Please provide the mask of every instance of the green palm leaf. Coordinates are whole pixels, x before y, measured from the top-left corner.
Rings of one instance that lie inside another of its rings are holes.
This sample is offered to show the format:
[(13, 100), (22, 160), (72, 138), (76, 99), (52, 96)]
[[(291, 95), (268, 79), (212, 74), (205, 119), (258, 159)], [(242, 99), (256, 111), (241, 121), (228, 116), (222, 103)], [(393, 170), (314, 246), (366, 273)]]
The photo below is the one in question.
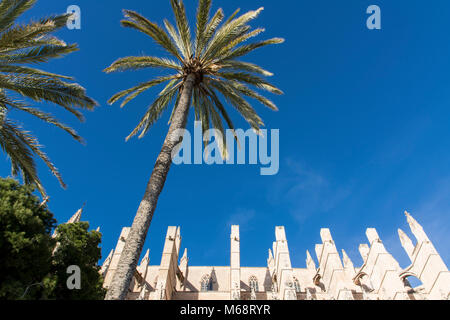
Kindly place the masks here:
[(177, 78), (177, 76), (169, 76), (165, 77), (162, 77), (142, 83), (136, 86), (129, 89), (124, 90), (114, 95), (107, 103), (112, 104), (121, 99), (126, 97), (124, 101), (122, 102), (121, 107), (123, 107), (129, 102), (140, 94), (144, 92), (148, 89), (167, 81)]
[(133, 11), (128, 10), (124, 10), (124, 14), (126, 18), (131, 19), (121, 21), (123, 26), (133, 28), (142, 32), (149, 36), (157, 43), (163, 48), (176, 57), (182, 62), (182, 58), (180, 57), (174, 44), (164, 30), (156, 24), (148, 20), (139, 14)]
[(136, 70), (146, 68), (165, 68), (174, 69), (180, 71), (182, 70), (181, 66), (176, 62), (166, 58), (151, 57), (147, 56), (143, 56), (141, 57), (127, 57), (116, 60), (112, 65), (104, 70), (104, 71), (108, 73), (121, 71)]
[(171, 4), (174, 12), (176, 23), (180, 37), (182, 41), (184, 49), (184, 52), (186, 52), (185, 58), (189, 58), (192, 53), (192, 49), (191, 36), (189, 24), (187, 19), (186, 14), (185, 8), (183, 2), (178, 0), (171, 0)]
[(198, 51), (200, 44), (204, 38), (204, 34), (206, 30), (206, 27), (208, 23), (210, 11), (211, 10), (212, 0), (200, 0), (199, 3), (197, 11), (197, 18), (196, 23), (197, 27), (196, 36), (196, 40), (195, 47)]
[(68, 76), (48, 72), (22, 64), (37, 64), (46, 62), (51, 59), (61, 57), (78, 49), (75, 44), (67, 44), (63, 41), (51, 35), (51, 33), (65, 26), (70, 16), (66, 14), (42, 19), (36, 22), (20, 25), (15, 24), (15, 20), (35, 3), (35, 0), (1, 0), (0, 5), (0, 145), (11, 161), (12, 172), (14, 176), (21, 175), (24, 183), (37, 185), (39, 191), (45, 196), (45, 191), (37, 173), (34, 157), (40, 158), (47, 166), (63, 187), (64, 183), (59, 172), (44, 152), (36, 137), (16, 124), (8, 118), (8, 112), (13, 109), (25, 112), (64, 131), (77, 141), (83, 142), (82, 138), (69, 126), (62, 123), (51, 114), (10, 96), (11, 92), (36, 102), (50, 102), (65, 109), (82, 121), (84, 117), (79, 108), (91, 110), (98, 104), (88, 97), (84, 88), (72, 82), (73, 78)]
[(130, 134), (130, 135), (126, 137), (126, 141), (127, 141), (134, 136), (140, 131), (142, 131), (138, 138), (142, 138), (147, 132), (152, 125), (160, 118), (162, 114), (167, 108), (170, 103), (176, 95), (179, 85), (178, 86), (174, 86), (168, 90), (165, 89), (165, 93), (159, 96), (149, 108), (139, 123), (136, 127)]
[(35, 183), (42, 195), (46, 193), (38, 177), (36, 167), (33, 158), (33, 154), (37, 155), (41, 159), (42, 159), (56, 177), (63, 188), (67, 188), (58, 170), (43, 151), (41, 146), (36, 138), (29, 132), (25, 131), (19, 126), (8, 120), (4, 120), (0, 128), (0, 146), (6, 153), (10, 157), (12, 165), (12, 174), (15, 176), (21, 174), (26, 184)]

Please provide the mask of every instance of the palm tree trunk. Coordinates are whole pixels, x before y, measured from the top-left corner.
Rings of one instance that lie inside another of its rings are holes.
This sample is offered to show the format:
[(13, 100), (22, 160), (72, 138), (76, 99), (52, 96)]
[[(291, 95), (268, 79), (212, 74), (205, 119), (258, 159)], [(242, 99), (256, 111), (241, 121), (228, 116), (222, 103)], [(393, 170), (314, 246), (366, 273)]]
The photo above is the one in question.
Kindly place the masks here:
[(172, 161), (171, 155), (172, 151), (179, 141), (173, 141), (172, 135), (177, 129), (185, 129), (189, 111), (194, 84), (196, 79), (194, 74), (189, 74), (186, 79), (181, 94), (179, 102), (174, 113), (170, 127), (161, 151), (157, 159), (143, 198), (141, 202), (129, 233), (110, 287), (107, 292), (105, 300), (125, 300), (129, 287), (135, 272), (146, 238), (147, 233), (157, 204), (158, 199), (166, 180)]

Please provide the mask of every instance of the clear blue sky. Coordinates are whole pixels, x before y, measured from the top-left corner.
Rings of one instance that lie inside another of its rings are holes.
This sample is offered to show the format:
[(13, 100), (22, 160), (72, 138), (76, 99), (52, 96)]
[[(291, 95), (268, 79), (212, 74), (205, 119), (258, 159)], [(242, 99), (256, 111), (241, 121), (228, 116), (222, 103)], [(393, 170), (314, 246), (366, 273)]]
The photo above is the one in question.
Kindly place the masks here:
[[(275, 226), (285, 225), (294, 267), (304, 267), (307, 248), (313, 253), (321, 227), (329, 227), (339, 249), (344, 248), (357, 265), (362, 264), (357, 245), (366, 241), (365, 228), (375, 226), (386, 246), (405, 268), (409, 262), (399, 243), (396, 229), (400, 227), (410, 234), (403, 212), (406, 208), (422, 224), (446, 262), (450, 265), (450, 124), (450, 37), (448, 31), (450, 16), (450, 2), (403, 1), (365, 0), (328, 1), (216, 0), (213, 8), (223, 7), (228, 15), (238, 7), (248, 10), (264, 6), (265, 10), (253, 24), (268, 29), (262, 37), (278, 36), (287, 39), (284, 44), (256, 51), (250, 58), (276, 74), (271, 80), (285, 92), (284, 96), (271, 97), (280, 107), (278, 114), (256, 105), (268, 129), (280, 129), (280, 170), (277, 176), (259, 176), (259, 166), (172, 166), (149, 232), (146, 247), (151, 249), (151, 264), (159, 264), (166, 230), (169, 225), (180, 225), (182, 232), (182, 249), (188, 247), (191, 265), (228, 265), (230, 224), (241, 224), (241, 263), (245, 266), (264, 266), (273, 240)], [(121, 110), (118, 105), (108, 106), (105, 101), (114, 93), (155, 75), (154, 70), (107, 75), (101, 71), (118, 57), (143, 54), (156, 55), (162, 53), (151, 40), (135, 31), (120, 27), (121, 9), (133, 9), (158, 22), (172, 16), (169, 1), (113, 0), (105, 1), (71, 0), (41, 1), (22, 18), (27, 20), (53, 13), (63, 13), (69, 5), (78, 4), (82, 11), (82, 30), (62, 30), (58, 35), (68, 42), (77, 42), (82, 50), (46, 65), (44, 69), (74, 76), (101, 105), (95, 112), (86, 113), (87, 123), (80, 124), (72, 117), (52, 106), (43, 106), (77, 129), (87, 141), (87, 146), (79, 145), (62, 132), (19, 113), (10, 114), (38, 136), (69, 186), (64, 192), (43, 164), (39, 163), (40, 175), (52, 199), (49, 205), (59, 222), (64, 222), (86, 201), (84, 219), (90, 222), (93, 229), (100, 225), (103, 236), (103, 259), (115, 245), (122, 228), (131, 224), (167, 129), (167, 115), (141, 140), (124, 141), (157, 91), (149, 91)], [(372, 4), (380, 5), (382, 12), (382, 31), (369, 31), (366, 27), (366, 8)], [(3, 155), (0, 161), (0, 176), (9, 175), (9, 163)], [(191, 20), (197, 1), (186, 0)], [(247, 129), (246, 125), (233, 113), (237, 126)]]

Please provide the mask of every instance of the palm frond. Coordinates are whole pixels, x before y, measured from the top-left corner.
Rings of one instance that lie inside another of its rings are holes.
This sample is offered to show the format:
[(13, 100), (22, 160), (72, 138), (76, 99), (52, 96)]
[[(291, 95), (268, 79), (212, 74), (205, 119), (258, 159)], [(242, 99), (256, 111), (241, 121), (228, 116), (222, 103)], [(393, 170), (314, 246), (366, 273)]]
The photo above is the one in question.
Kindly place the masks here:
[(12, 26), (17, 18), (21, 15), (27, 10), (29, 9), (35, 4), (36, 0), (3, 0), (0, 4), (0, 33), (6, 30)]
[(167, 81), (177, 78), (177, 76), (167, 76), (165, 77), (160, 77), (156, 79), (150, 81), (144, 82), (138, 85), (128, 89), (122, 91), (116, 94), (108, 100), (108, 104), (112, 104), (125, 97), (126, 97), (120, 107), (123, 107), (129, 102), (143, 92), (150, 88), (160, 84)]
[(52, 115), (48, 113), (46, 113), (36, 108), (30, 107), (19, 106), (15, 107), (20, 110), (28, 113), (36, 117), (45, 122), (53, 125), (61, 129), (66, 132), (70, 135), (77, 141), (81, 143), (85, 143), (84, 139), (80, 136), (77, 133), (74, 129), (62, 123)]
[(233, 40), (227, 45), (223, 46), (223, 47), (216, 55), (217, 58), (214, 60), (223, 60), (219, 57), (230, 54), (231, 50), (235, 48), (235, 47), (253, 37), (257, 36), (261, 33), (265, 31), (265, 29), (261, 28), (259, 28), (248, 33), (249, 29), (243, 29), (241, 33)]
[(201, 57), (206, 46), (215, 33), (217, 29), (223, 20), (224, 16), (223, 9), (219, 8), (211, 19), (209, 23), (207, 25), (205, 29), (204, 35), (200, 40), (197, 48), (196, 49), (196, 55), (197, 57)]
[(58, 46), (56, 45), (44, 45), (31, 48), (22, 52), (7, 54), (0, 54), (0, 63), (7, 64), (34, 63), (41, 63), (49, 61), (50, 59), (62, 57), (62, 56), (67, 54), (78, 50), (77, 45)]
[(131, 138), (136, 135), (141, 131), (139, 138), (141, 138), (147, 133), (149, 129), (161, 116), (166, 109), (177, 93), (180, 85), (175, 85), (170, 90), (166, 90), (165, 94), (161, 95), (154, 101), (140, 121), (134, 130), (126, 138), (126, 142)]
[(228, 159), (228, 154), (226, 140), (226, 132), (225, 132), (221, 117), (214, 107), (214, 104), (210, 99), (209, 95), (206, 92), (202, 97), (204, 108), (207, 109), (210, 116), (211, 120), (212, 127), (220, 132), (222, 136), (222, 140), (217, 141), (218, 146), (221, 153), (222, 159)]
[(14, 91), (33, 100), (38, 102), (45, 101), (52, 102), (64, 108), (76, 116), (80, 120), (84, 119), (81, 113), (75, 109), (75, 106), (82, 107), (88, 109), (92, 109), (98, 104), (93, 100), (86, 96), (85, 89), (77, 84), (65, 82), (56, 78), (15, 75), (16, 76), (4, 75), (0, 75), (0, 87)]
[(19, 48), (24, 48), (30, 46), (37, 39), (44, 44), (50, 44), (63, 46), (67, 44), (55, 37), (49, 36), (49, 34), (65, 26), (70, 16), (68, 13), (64, 15), (54, 16), (43, 19), (39, 21), (23, 25), (17, 25), (10, 28), (1, 34), (0, 39), (0, 51), (3, 52), (13, 50)]
[(53, 73), (48, 72), (41, 70), (33, 68), (14, 65), (6, 65), (0, 64), (0, 72), (8, 73), (12, 73), (23, 74), (30, 76), (41, 76), (55, 78), (70, 80), (75, 80), (71, 77), (65, 76)]
[(189, 58), (192, 53), (192, 49), (191, 34), (188, 20), (187, 19), (184, 4), (182, 0), (170, 0), (174, 13), (178, 32), (182, 41), (184, 49), (187, 55), (186, 54), (185, 58)]
[(32, 135), (8, 119), (5, 119), (0, 127), (0, 145), (5, 152), (9, 155), (12, 165), (12, 174), (15, 176), (21, 174), (24, 180), (24, 182), (28, 184), (35, 183), (43, 196), (45, 195), (45, 191), (41, 183), (37, 174), (37, 170), (33, 158), (33, 153), (43, 160), (52, 173), (58, 180), (63, 188), (67, 188), (57, 168), (53, 164), (48, 157), (42, 150), (42, 147), (37, 139)]
[(257, 100), (264, 105), (268, 107), (274, 111), (278, 111), (278, 109), (276, 105), (271, 101), (265, 97), (259, 94), (255, 91), (249, 88), (243, 84), (236, 81), (227, 81), (226, 83), (233, 87), (235, 89), (242, 94)]
[(151, 37), (154, 41), (167, 51), (172, 54), (176, 57), (181, 61), (183, 60), (178, 53), (177, 49), (175, 45), (165, 31), (160, 27), (157, 24), (153, 23), (136, 12), (129, 10), (124, 10), (124, 14), (126, 18), (131, 20), (122, 20), (121, 24), (125, 27), (133, 28), (142, 32), (146, 34)]
[(183, 42), (180, 35), (179, 34), (173, 25), (166, 19), (164, 19), (164, 23), (165, 27), (176, 46), (178, 50), (185, 60), (189, 58), (189, 54), (186, 50)]
[(217, 65), (219, 66), (221, 70), (230, 70), (242, 72), (243, 71), (247, 72), (256, 73), (265, 76), (273, 76), (273, 73), (270, 72), (258, 66), (258, 65), (246, 62), (234, 60), (226, 60)]
[[(197, 88), (198, 102), (198, 107), (197, 105), (199, 116), (199, 118), (201, 122), (202, 128), (202, 137), (210, 128), (210, 114), (209, 109), (205, 101), (205, 96), (201, 93), (199, 88)], [(205, 143), (203, 143), (203, 144), (203, 149), (207, 148)]]
[[(21, 111), (26, 112), (36, 117), (45, 122), (53, 125), (65, 131), (70, 134), (73, 138), (81, 143), (85, 143), (84, 142), (83, 138), (77, 134), (75, 130), (68, 126), (62, 123), (50, 114), (42, 111), (36, 108), (26, 106), (23, 102), (17, 101), (12, 100), (8, 98), (4, 92), (0, 91), (0, 109), (3, 108), (4, 110), (11, 109), (16, 109)], [(0, 127), (1, 125), (2, 119), (0, 119)]]
[(204, 36), (204, 35), (209, 18), (212, 2), (212, 0), (199, 0), (199, 3), (197, 11), (197, 15), (196, 24), (197, 28), (196, 35), (195, 49), (198, 54), (198, 52), (199, 46)]
[(280, 38), (274, 38), (262, 41), (241, 46), (233, 50), (221, 57), (220, 58), (221, 61), (225, 60), (234, 59), (238, 58), (251, 52), (259, 48), (269, 45), (275, 44), (279, 44), (284, 42), (284, 39)]
[(219, 111), (223, 118), (226, 122), (228, 126), (233, 132), (236, 138), (235, 132), (235, 128), (233, 123), (225, 108), (217, 95), (214, 91), (207, 87), (203, 86), (204, 89), (210, 97), (211, 99), (214, 103), (216, 107)]
[(250, 125), (254, 130), (258, 132), (260, 131), (260, 127), (264, 125), (263, 121), (249, 103), (244, 99), (240, 95), (233, 87), (226, 83), (213, 79), (208, 79), (208, 83), (213, 87), (217, 89), (225, 98), (242, 116)]
[(225, 46), (250, 29), (246, 24), (251, 20), (256, 18), (263, 9), (264, 8), (260, 8), (260, 9), (246, 13), (239, 17), (234, 19), (220, 28), (216, 33), (209, 43), (203, 56), (201, 61), (206, 61), (210, 59)]
[(229, 80), (233, 80), (250, 84), (256, 87), (270, 92), (279, 95), (283, 94), (283, 92), (267, 81), (262, 78), (252, 74), (241, 72), (220, 72), (216, 75)]
[(104, 72), (108, 73), (115, 72), (131, 70), (136, 70), (146, 68), (161, 68), (174, 69), (180, 71), (182, 70), (181, 66), (176, 62), (166, 58), (162, 58), (146, 56), (141, 56), (139, 57), (129, 57), (121, 58), (112, 63), (111, 66), (105, 69)]
[(238, 9), (236, 9), (234, 13), (231, 15), (230, 16), (225, 22), (224, 24), (227, 24), (233, 20), (241, 10), (239, 7)]

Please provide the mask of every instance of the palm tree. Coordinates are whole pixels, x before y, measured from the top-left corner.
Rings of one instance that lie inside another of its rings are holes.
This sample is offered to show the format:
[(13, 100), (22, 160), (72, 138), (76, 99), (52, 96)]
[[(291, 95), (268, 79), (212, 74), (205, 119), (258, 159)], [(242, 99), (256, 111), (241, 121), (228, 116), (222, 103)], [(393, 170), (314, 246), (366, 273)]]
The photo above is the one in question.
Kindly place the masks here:
[(44, 197), (45, 191), (38, 176), (34, 157), (42, 159), (59, 181), (61, 185), (65, 187), (61, 175), (44, 152), (36, 137), (8, 118), (8, 111), (16, 109), (32, 115), (67, 132), (77, 141), (82, 142), (82, 138), (73, 129), (57, 120), (54, 116), (24, 102), (19, 100), (19, 95), (37, 102), (50, 102), (62, 107), (74, 115), (82, 122), (83, 116), (76, 108), (94, 109), (96, 102), (87, 96), (84, 88), (73, 82), (69, 82), (72, 78), (43, 71), (30, 66), (34, 64), (44, 63), (53, 58), (57, 58), (78, 50), (75, 44), (69, 45), (50, 34), (66, 25), (70, 15), (61, 15), (45, 18), (38, 21), (23, 25), (14, 24), (16, 19), (35, 4), (36, 0), (2, 0), (0, 4), (0, 146), (11, 160), (13, 176), (21, 175), (26, 184), (35, 184), (40, 192)]
[[(170, 126), (161, 151), (158, 157), (133, 223), (106, 299), (116, 300), (125, 298), (144, 244), (156, 205), (171, 165), (171, 152), (180, 141), (171, 137), (177, 130), (185, 128), (191, 104), (193, 105), (196, 119), (202, 121), (202, 130), (206, 131), (211, 127), (219, 129), (225, 139), (223, 118), (230, 129), (234, 130), (234, 126), (220, 97), (222, 97), (241, 114), (257, 133), (264, 124), (245, 97), (249, 97), (255, 99), (273, 110), (277, 110), (275, 104), (254, 90), (250, 86), (277, 94), (283, 93), (261, 76), (271, 76), (271, 73), (254, 64), (237, 59), (258, 48), (283, 42), (283, 39), (277, 38), (246, 44), (242, 44), (247, 40), (260, 34), (264, 29), (252, 29), (247, 23), (256, 18), (263, 8), (238, 16), (239, 9), (225, 21), (222, 9), (218, 9), (210, 20), (211, 0), (199, 0), (195, 39), (191, 39), (190, 25), (186, 17), (184, 3), (180, 0), (170, 0), (175, 17), (176, 27), (164, 19), (165, 30), (134, 11), (124, 10), (125, 20), (121, 21), (122, 25), (145, 33), (166, 51), (171, 57), (156, 57), (150, 56), (128, 57), (119, 59), (106, 69), (108, 73), (112, 72), (148, 68), (159, 68), (171, 70), (172, 74), (155, 78), (118, 93), (109, 100), (110, 105), (123, 98), (122, 107), (151, 87), (164, 83), (165, 86), (156, 99), (149, 107), (139, 123), (126, 139), (127, 140), (139, 133), (142, 138), (173, 101), (175, 101), (170, 120)], [(222, 156), (226, 155), (225, 140), (222, 146)]]

